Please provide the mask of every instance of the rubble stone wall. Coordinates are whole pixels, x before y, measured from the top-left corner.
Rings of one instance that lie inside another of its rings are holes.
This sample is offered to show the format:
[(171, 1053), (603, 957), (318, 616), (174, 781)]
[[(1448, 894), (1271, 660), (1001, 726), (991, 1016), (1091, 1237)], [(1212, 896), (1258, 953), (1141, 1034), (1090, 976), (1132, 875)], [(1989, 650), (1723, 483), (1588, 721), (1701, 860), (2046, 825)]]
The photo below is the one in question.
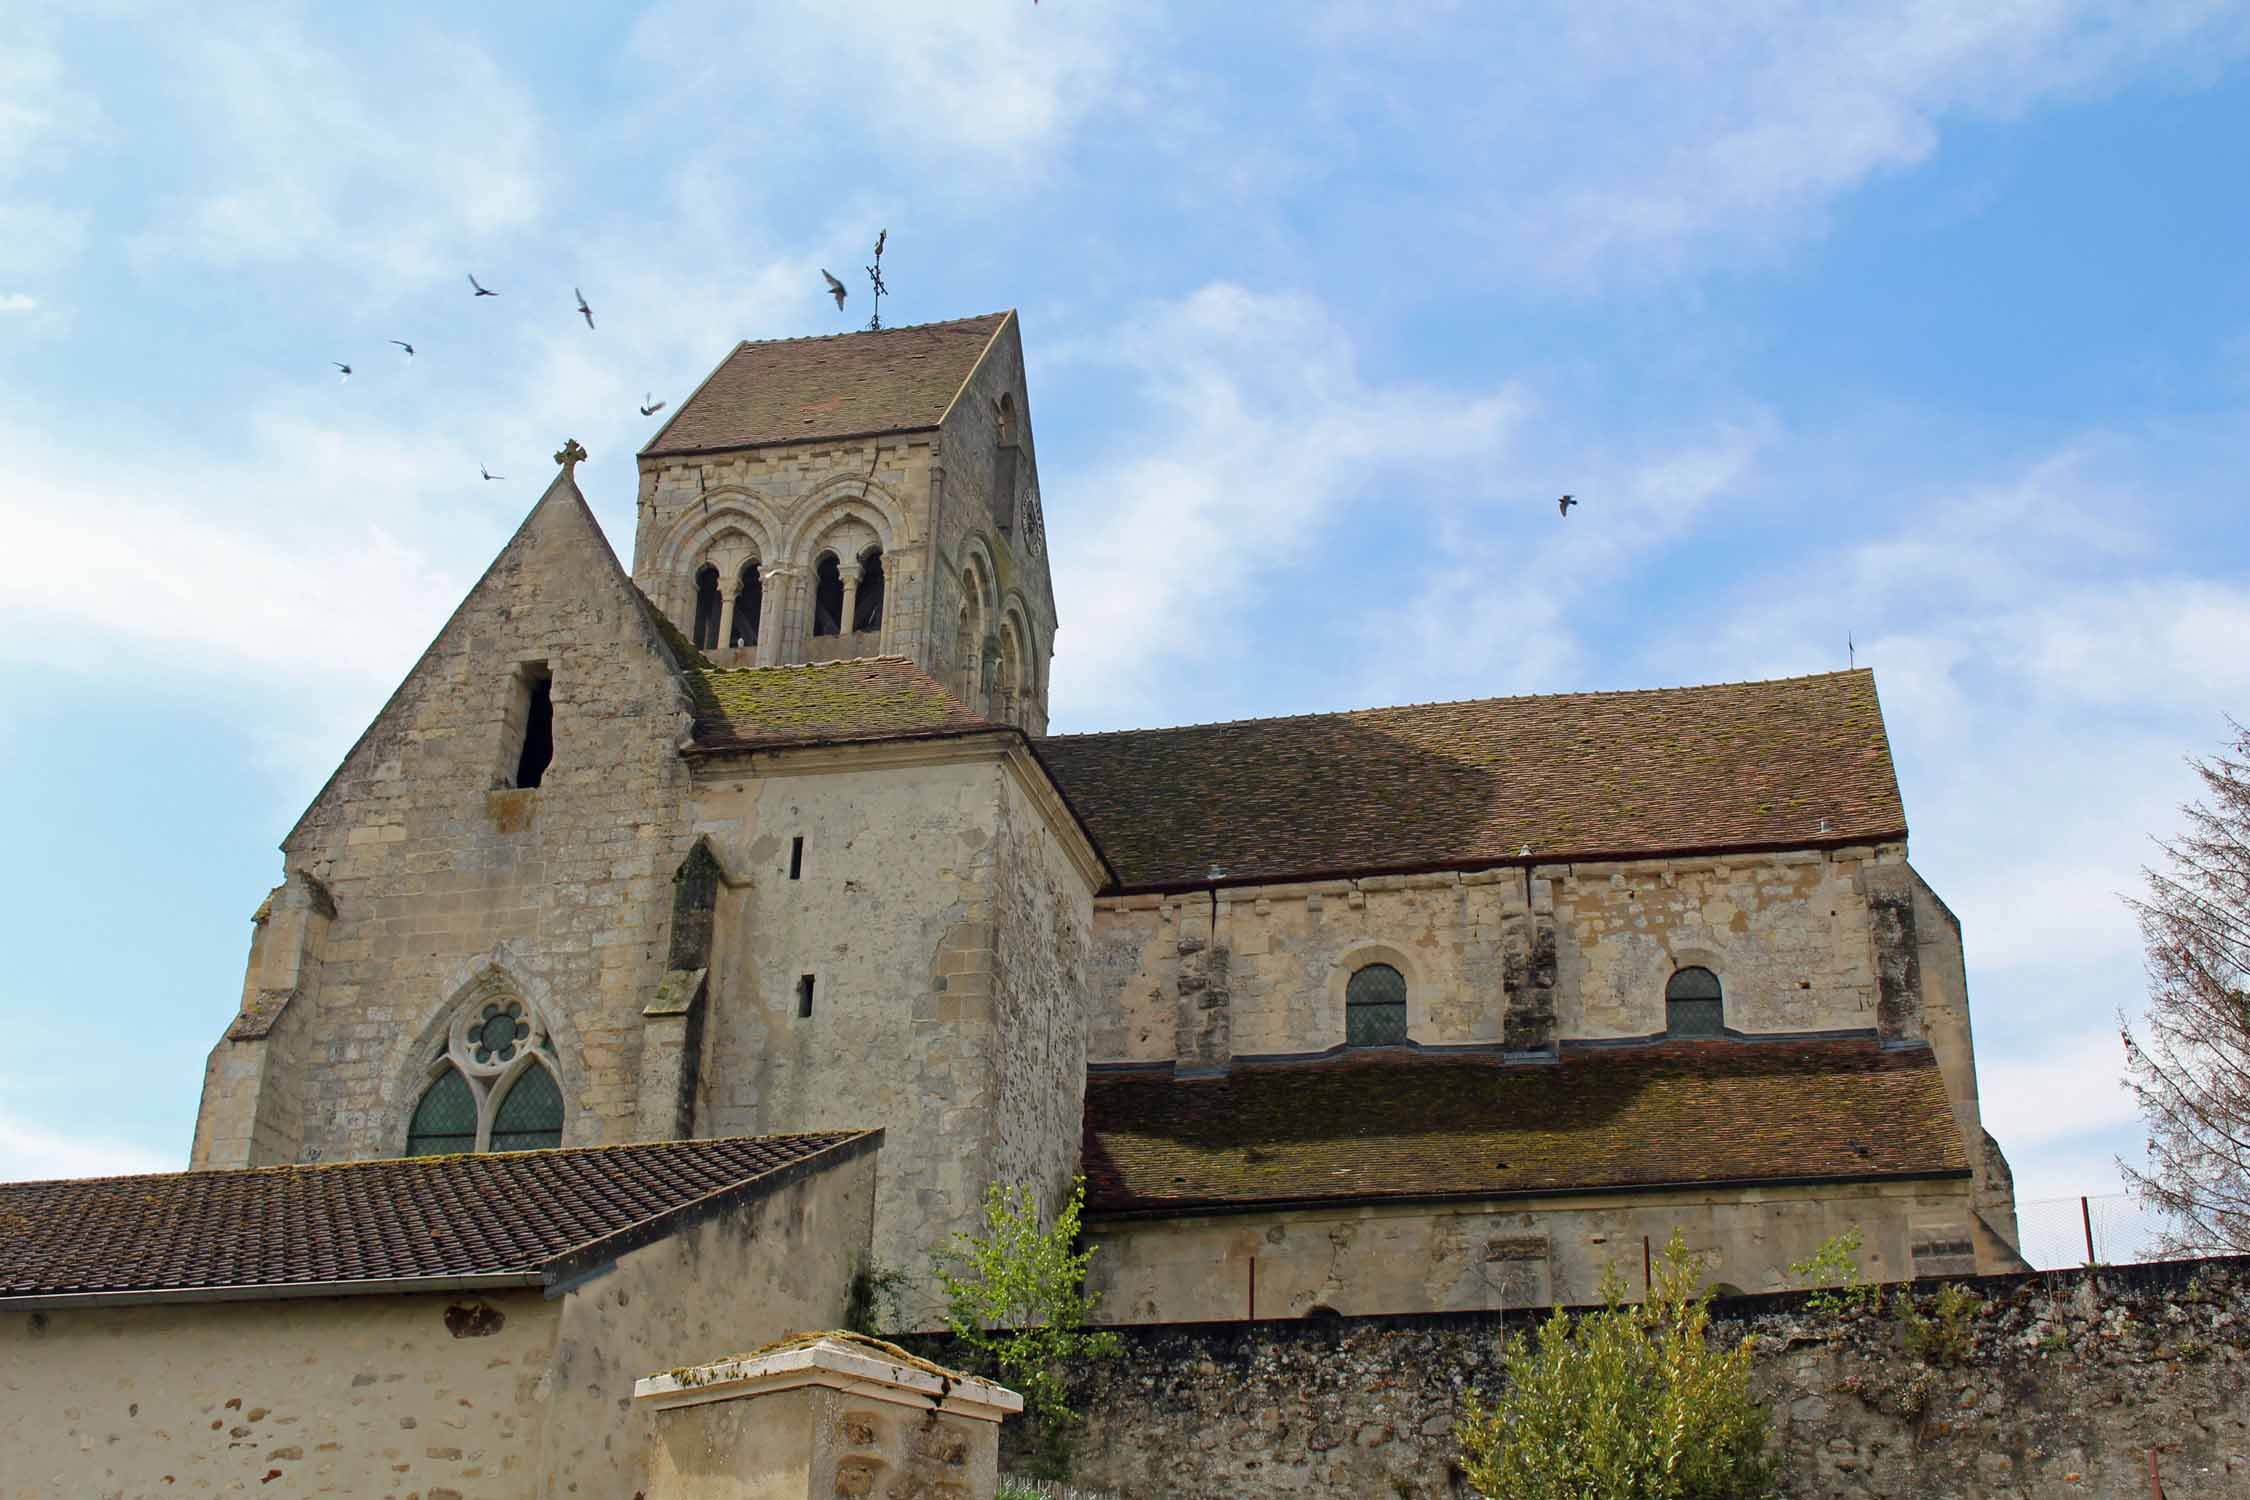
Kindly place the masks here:
[[(1756, 1338), (1755, 1388), (1772, 1411), (1790, 1497), (1915, 1497), (1919, 1500), (2014, 1500), (2148, 1496), (2151, 1451), (2166, 1496), (2250, 1497), (2250, 1258), (1977, 1278), (1965, 1359), (1934, 1364), (1909, 1350), (1893, 1287), (1883, 1310), (1841, 1314), (1809, 1310), (1801, 1293), (1719, 1303), (1714, 1338)], [(1151, 1327), (1121, 1330), (1127, 1354), (1086, 1368), (1074, 1400), (1087, 1417), (1076, 1444), (1073, 1481), (1131, 1500), (1224, 1496), (1255, 1500), (1300, 1496), (1451, 1497), (1470, 1493), (1458, 1475), (1453, 1427), (1469, 1390), (1500, 1390), (1502, 1339), (1529, 1332), (1530, 1316), (1488, 1313)], [(1005, 1468), (1027, 1461), (1029, 1430), (1014, 1418), (1003, 1434)], [(1935, 1289), (1926, 1282), (1912, 1289), (1926, 1315)]]

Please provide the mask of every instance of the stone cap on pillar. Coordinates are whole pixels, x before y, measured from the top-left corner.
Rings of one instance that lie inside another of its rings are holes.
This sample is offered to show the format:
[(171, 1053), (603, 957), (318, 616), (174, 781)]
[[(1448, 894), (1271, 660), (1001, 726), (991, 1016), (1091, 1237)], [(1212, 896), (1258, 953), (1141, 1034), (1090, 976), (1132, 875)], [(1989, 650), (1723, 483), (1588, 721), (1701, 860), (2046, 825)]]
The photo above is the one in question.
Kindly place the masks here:
[(826, 1387), (866, 1399), (997, 1423), (1024, 1408), (1021, 1395), (1005, 1387), (947, 1369), (883, 1341), (841, 1330), (798, 1335), (753, 1353), (642, 1378), (635, 1382), (634, 1400), (659, 1411), (809, 1386)]

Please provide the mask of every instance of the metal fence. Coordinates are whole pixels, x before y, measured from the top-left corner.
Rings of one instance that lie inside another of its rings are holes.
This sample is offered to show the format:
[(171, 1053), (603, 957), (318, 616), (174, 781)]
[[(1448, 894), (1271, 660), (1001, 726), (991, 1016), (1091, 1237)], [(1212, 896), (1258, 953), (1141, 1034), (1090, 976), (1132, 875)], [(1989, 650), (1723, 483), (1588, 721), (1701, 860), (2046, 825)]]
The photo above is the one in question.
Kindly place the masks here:
[(2122, 1192), (2017, 1202), (2020, 1249), (2034, 1267), (2044, 1270), (2099, 1264), (2133, 1263), (2167, 1258), (2159, 1247), (2169, 1225), (2167, 1218)]

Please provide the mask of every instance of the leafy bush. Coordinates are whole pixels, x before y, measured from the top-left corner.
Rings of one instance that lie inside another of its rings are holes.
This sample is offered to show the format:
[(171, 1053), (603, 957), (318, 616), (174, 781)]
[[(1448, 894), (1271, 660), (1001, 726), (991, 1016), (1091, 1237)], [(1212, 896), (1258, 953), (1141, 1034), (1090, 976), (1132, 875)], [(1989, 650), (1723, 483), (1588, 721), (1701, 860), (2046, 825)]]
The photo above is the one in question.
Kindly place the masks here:
[(1786, 1271), (1796, 1284), (1817, 1289), (1807, 1300), (1808, 1308), (1829, 1312), (1854, 1311), (1872, 1304), (1879, 1294), (1877, 1289), (1863, 1274), (1857, 1255), (1864, 1242), (1856, 1225), (1823, 1242), (1810, 1257), (1791, 1263)]
[(1083, 1328), (1090, 1305), (1083, 1283), (1094, 1248), (1077, 1249), (1084, 1193), (1080, 1178), (1050, 1227), (1042, 1230), (1035, 1193), (1029, 1186), (992, 1184), (986, 1194), (981, 1235), (955, 1235), (952, 1249), (939, 1255), (934, 1270), (947, 1301), (946, 1322), (961, 1344), (989, 1358), (1004, 1381), (1024, 1396), (1027, 1411), (1051, 1434), (1073, 1422), (1077, 1415), (1068, 1405), (1069, 1364), (1078, 1359), (1115, 1355), (1123, 1347), (1116, 1333)]
[(1966, 1362), (1973, 1349), (1974, 1333), (1971, 1321), (1981, 1312), (1984, 1303), (1973, 1291), (1954, 1283), (1945, 1283), (1934, 1296), (1931, 1316), (1924, 1316), (1908, 1297), (1900, 1299), (1899, 1310), (1906, 1347), (1916, 1357), (1932, 1365), (1949, 1366)]
[(1646, 1301), (1628, 1305), (1614, 1274), (1604, 1279), (1604, 1308), (1575, 1319), (1558, 1308), (1531, 1339), (1515, 1339), (1505, 1353), (1506, 1390), (1488, 1407), (1472, 1391), (1456, 1432), (1462, 1448), (1461, 1470), (1486, 1500), (1756, 1500), (1774, 1494), (1779, 1464), (1769, 1447), (1770, 1416), (1749, 1394), (1751, 1340), (1721, 1351), (1706, 1340), (1710, 1292), (1699, 1290), (1702, 1266), (1676, 1231), (1663, 1249)]

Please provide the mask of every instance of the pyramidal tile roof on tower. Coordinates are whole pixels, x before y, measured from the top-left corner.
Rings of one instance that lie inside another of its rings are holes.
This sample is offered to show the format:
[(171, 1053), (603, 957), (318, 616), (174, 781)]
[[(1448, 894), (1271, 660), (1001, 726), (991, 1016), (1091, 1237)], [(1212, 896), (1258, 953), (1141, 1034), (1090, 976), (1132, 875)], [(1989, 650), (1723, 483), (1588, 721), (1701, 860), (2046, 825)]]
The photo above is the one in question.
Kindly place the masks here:
[(1871, 671), (1859, 670), (1779, 680), (1651, 690), (1485, 699), (1160, 729), (1052, 737), (1039, 742), (1039, 755), (1129, 890), (1485, 867), (1517, 863), (1832, 846), (1902, 839), (1907, 827)]
[(644, 457), (714, 452), (777, 443), (876, 435), (935, 428), (1012, 313), (999, 312), (958, 320), (825, 336), (740, 343), (641, 450)]

